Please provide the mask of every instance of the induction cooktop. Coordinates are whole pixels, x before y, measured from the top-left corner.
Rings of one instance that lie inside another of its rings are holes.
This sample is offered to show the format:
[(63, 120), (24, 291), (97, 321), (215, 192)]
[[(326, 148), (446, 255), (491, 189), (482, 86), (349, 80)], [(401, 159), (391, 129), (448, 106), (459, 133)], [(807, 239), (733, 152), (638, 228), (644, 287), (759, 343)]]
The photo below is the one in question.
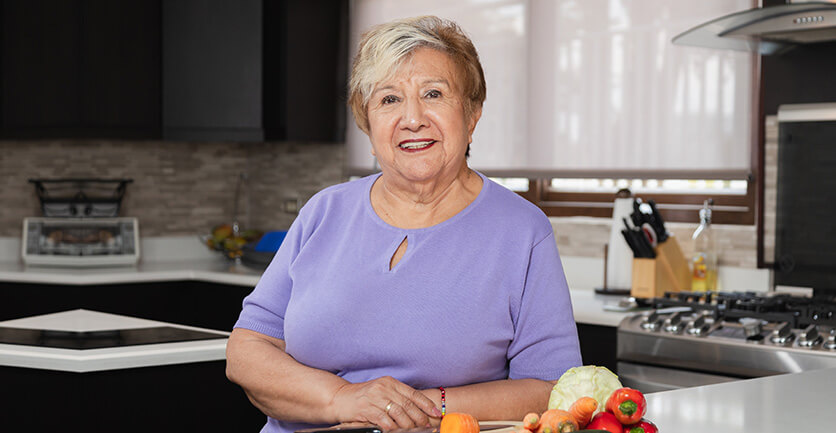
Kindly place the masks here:
[(168, 326), (128, 329), (89, 331), (84, 332), (0, 327), (0, 344), (6, 344), (81, 350), (119, 347), (165, 343), (220, 339), (225, 339), (223, 335)]

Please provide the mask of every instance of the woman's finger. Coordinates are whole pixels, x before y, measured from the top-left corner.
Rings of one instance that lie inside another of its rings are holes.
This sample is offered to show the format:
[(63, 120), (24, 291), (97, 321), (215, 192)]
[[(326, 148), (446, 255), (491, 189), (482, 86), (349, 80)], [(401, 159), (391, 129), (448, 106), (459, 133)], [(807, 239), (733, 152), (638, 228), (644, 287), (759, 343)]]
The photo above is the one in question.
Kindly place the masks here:
[(391, 403), (387, 403), (387, 407), (382, 408), (378, 408), (374, 415), (368, 418), (376, 425), (380, 427), (384, 430), (389, 430), (394, 429), (400, 427), (397, 421), (393, 420), (390, 414), (394, 408), (394, 403), (389, 402)]
[(412, 423), (416, 426), (426, 426), (430, 424), (429, 416), (421, 409), (409, 398), (405, 398), (400, 405), (404, 412), (410, 419)]
[[(394, 402), (387, 405), (388, 410), (384, 412), (396, 423), (399, 428), (410, 428), (416, 426), (415, 422), (407, 412), (402, 405)], [(416, 424), (421, 425), (423, 424)]]
[(410, 396), (410, 400), (414, 402), (419, 409), (420, 409), (430, 417), (441, 418), (442, 415), (440, 409), (436, 406), (434, 401), (432, 400), (419, 390), (413, 388)]

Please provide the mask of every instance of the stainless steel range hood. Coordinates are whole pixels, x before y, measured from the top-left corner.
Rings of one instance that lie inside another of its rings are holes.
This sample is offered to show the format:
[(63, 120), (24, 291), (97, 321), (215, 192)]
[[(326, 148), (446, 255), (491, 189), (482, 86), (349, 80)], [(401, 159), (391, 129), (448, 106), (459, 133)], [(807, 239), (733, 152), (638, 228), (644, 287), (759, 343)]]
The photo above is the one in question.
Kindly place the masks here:
[(776, 54), (789, 49), (798, 44), (832, 41), (836, 41), (836, 0), (823, 1), (789, 0), (787, 4), (748, 10), (724, 16), (700, 25), (674, 37), (672, 41), (674, 44), (754, 52), (766, 55)]

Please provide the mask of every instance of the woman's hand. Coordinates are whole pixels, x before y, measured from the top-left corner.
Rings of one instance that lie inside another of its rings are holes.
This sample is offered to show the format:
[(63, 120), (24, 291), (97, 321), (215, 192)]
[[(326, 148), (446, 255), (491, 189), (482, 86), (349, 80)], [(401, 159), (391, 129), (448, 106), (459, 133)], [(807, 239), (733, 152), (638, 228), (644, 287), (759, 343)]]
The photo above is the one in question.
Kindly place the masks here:
[(335, 394), (332, 401), (333, 406), (338, 418), (345, 423), (350, 422), (367, 422), (378, 426), (384, 429), (405, 428), (420, 426), (427, 426), (431, 424), (431, 418), (439, 418), (441, 413), (432, 401), (419, 391), (391, 377), (386, 376), (369, 381), (353, 384), (349, 383), (342, 386)]

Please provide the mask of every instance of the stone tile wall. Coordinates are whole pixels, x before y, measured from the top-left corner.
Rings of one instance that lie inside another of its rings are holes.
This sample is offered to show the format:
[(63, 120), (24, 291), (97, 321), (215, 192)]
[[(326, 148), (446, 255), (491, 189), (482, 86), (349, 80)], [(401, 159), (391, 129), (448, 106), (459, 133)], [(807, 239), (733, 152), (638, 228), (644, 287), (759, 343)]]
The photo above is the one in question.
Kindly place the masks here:
[[(561, 256), (600, 257), (604, 256), (604, 245), (608, 243), (611, 224), (611, 220), (604, 218), (574, 217), (565, 217), (561, 218), (551, 218)], [(716, 238), (720, 265), (747, 268), (757, 268), (756, 232), (755, 226), (726, 225), (712, 225)], [(691, 255), (694, 247), (691, 237), (698, 224), (680, 223), (666, 223), (666, 226), (676, 239), (686, 257)]]
[(240, 177), (244, 174), (239, 201), (241, 226), (263, 229), (287, 229), (296, 215), (285, 211), (286, 201), (304, 201), (319, 189), (343, 181), (344, 146), (332, 144), (260, 143), (199, 143), (143, 141), (132, 142), (116, 141), (30, 141), (22, 142), (0, 141), (0, 236), (20, 237), (23, 217), (42, 215), (34, 188), (27, 180), (31, 178), (95, 177), (100, 178), (131, 178), (135, 181), (126, 188), (121, 215), (138, 217), (142, 236), (190, 235), (207, 232), (214, 224), (232, 221), (236, 186)]

